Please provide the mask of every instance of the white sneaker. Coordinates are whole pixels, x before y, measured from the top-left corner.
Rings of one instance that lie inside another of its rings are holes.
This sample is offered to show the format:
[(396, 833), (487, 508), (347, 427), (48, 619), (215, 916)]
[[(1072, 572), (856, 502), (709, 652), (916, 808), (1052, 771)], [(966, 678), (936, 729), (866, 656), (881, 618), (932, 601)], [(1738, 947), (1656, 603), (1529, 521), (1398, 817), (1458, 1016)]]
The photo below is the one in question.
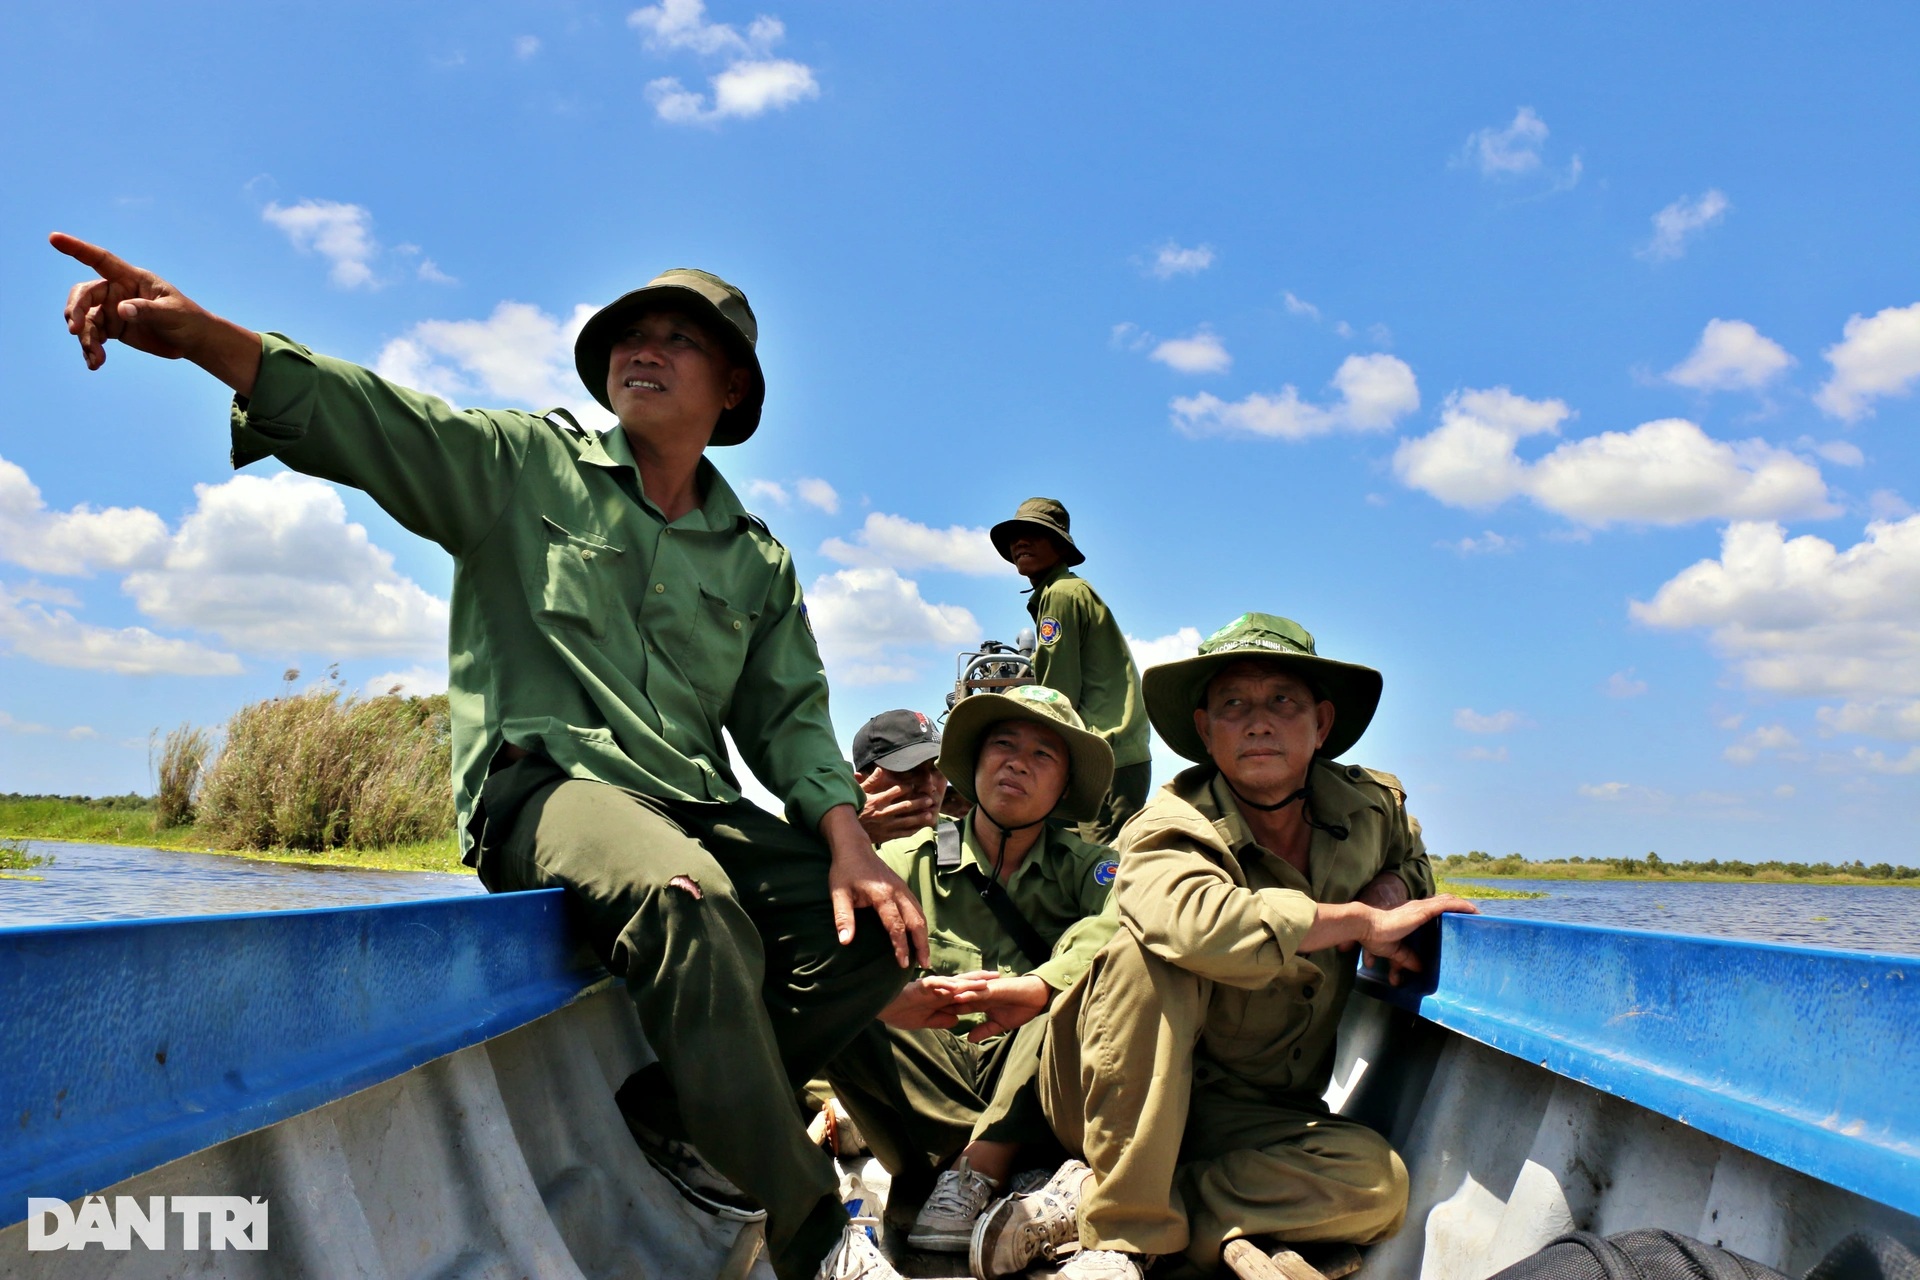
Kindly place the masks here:
[(851, 1219), (839, 1242), (817, 1269), (815, 1280), (902, 1280), (901, 1276), (887, 1260), (868, 1234), (868, 1228), (877, 1224), (878, 1220), (870, 1217), (856, 1217)]
[(1123, 1252), (1104, 1250), (1083, 1251), (1075, 1254), (1057, 1273), (1060, 1280), (1143, 1280), (1144, 1273), (1142, 1264), (1146, 1260)]
[(948, 1170), (940, 1174), (933, 1190), (919, 1212), (908, 1235), (908, 1243), (915, 1249), (933, 1252), (968, 1252), (975, 1224), (994, 1197), (998, 1184), (973, 1170), (963, 1156)]
[(1081, 1186), (1090, 1169), (1079, 1160), (1069, 1160), (1036, 1192), (1002, 1198), (978, 1219), (970, 1241), (969, 1262), (974, 1280), (994, 1280), (1017, 1275), (1039, 1261), (1051, 1258), (1055, 1249), (1078, 1238), (1077, 1212)]

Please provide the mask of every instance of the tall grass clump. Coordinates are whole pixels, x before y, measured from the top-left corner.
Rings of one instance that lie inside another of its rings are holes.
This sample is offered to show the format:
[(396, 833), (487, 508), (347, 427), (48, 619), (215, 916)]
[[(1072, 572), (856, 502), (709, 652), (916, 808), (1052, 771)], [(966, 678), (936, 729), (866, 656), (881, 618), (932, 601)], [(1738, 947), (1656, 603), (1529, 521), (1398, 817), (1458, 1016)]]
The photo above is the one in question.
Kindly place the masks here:
[(195, 802), (202, 771), (213, 750), (214, 740), (207, 731), (183, 723), (160, 740), (157, 729), (150, 743), (150, 759), (154, 765), (157, 787), (154, 803), (154, 826), (157, 831), (189, 825), (195, 821)]
[(450, 783), (450, 722), (446, 695), (412, 699), (393, 695), (364, 699), (325, 686), (245, 706), (228, 721), (223, 749), (205, 770), (197, 809), (201, 829), (227, 848), (323, 851), (341, 847), (361, 849), (444, 838), (455, 822)]

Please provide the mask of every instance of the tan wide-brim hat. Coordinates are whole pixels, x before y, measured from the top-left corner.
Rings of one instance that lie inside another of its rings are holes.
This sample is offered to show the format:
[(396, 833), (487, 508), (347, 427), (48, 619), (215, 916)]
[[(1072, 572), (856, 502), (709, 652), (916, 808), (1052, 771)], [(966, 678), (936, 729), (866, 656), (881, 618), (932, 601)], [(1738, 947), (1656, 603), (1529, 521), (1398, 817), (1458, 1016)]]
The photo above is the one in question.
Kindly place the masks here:
[(1323, 657), (1316, 653), (1312, 635), (1289, 618), (1247, 612), (1203, 641), (1196, 656), (1150, 667), (1142, 676), (1143, 692), (1150, 721), (1162, 740), (1181, 756), (1203, 764), (1212, 760), (1192, 718), (1194, 711), (1204, 705), (1208, 684), (1219, 671), (1235, 662), (1249, 659), (1272, 660), (1296, 673), (1335, 706), (1335, 720), (1317, 756), (1335, 760), (1358, 742), (1375, 714), (1384, 684), (1380, 671)]
[(1060, 546), (1062, 564), (1070, 568), (1083, 562), (1087, 558), (1077, 547), (1070, 533), (1070, 516), (1063, 504), (1053, 498), (1035, 497), (1022, 501), (1013, 518), (998, 523), (990, 529), (990, 539), (1002, 558), (1011, 561), (1010, 545), (1016, 536), (1030, 530), (1038, 530), (1052, 537)]
[(1010, 720), (1026, 720), (1058, 732), (1067, 746), (1069, 771), (1066, 789), (1049, 816), (1077, 822), (1095, 818), (1111, 785), (1114, 759), (1108, 742), (1088, 730), (1067, 696), (1045, 686), (1023, 685), (998, 693), (978, 693), (961, 700), (950, 713), (943, 733), (938, 767), (951, 786), (970, 802), (977, 804), (975, 773), (982, 740), (994, 725)]
[(756, 354), (757, 322), (743, 292), (717, 276), (697, 269), (679, 268), (666, 271), (641, 288), (626, 293), (596, 312), (582, 329), (575, 342), (575, 368), (592, 397), (611, 412), (607, 386), (611, 348), (622, 326), (640, 312), (677, 310), (697, 319), (725, 344), (734, 361), (751, 371), (751, 386), (740, 404), (722, 412), (709, 445), (720, 446), (738, 444), (751, 437), (759, 424), (765, 395), (764, 376)]

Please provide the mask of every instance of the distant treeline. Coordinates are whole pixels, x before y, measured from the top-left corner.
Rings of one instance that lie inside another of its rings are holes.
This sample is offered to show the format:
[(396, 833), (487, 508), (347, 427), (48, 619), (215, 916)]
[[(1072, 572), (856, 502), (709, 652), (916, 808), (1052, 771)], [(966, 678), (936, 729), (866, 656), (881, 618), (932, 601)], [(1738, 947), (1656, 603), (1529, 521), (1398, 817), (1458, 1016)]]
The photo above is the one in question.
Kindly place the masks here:
[(94, 810), (113, 812), (129, 812), (154, 808), (155, 797), (129, 793), (125, 795), (102, 797), (68, 796), (7, 792), (0, 794), (0, 804), (47, 801), (79, 806)]
[(1882, 862), (1869, 865), (1862, 861), (1805, 863), (1774, 860), (1750, 862), (1740, 860), (1668, 861), (1651, 851), (1643, 858), (1585, 858), (1580, 856), (1536, 862), (1514, 853), (1499, 858), (1478, 850), (1437, 859), (1436, 866), (1449, 874), (1484, 876), (1529, 876), (1577, 867), (1586, 872), (1639, 877), (1657, 876), (1705, 876), (1739, 878), (1791, 878), (1852, 877), (1890, 881), (1920, 881), (1920, 866), (1898, 865)]

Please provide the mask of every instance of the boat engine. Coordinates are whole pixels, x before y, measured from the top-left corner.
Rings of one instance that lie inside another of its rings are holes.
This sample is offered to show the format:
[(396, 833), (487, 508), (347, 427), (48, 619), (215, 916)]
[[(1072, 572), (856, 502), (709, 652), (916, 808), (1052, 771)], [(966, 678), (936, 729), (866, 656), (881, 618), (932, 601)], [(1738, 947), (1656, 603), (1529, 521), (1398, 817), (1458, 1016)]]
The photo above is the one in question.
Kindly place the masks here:
[(963, 698), (979, 692), (994, 692), (1034, 682), (1033, 655), (1036, 649), (1036, 635), (1030, 627), (1020, 630), (1013, 645), (993, 640), (984, 640), (976, 650), (962, 652), (957, 658), (957, 674), (954, 689), (946, 695), (945, 706), (949, 711)]

